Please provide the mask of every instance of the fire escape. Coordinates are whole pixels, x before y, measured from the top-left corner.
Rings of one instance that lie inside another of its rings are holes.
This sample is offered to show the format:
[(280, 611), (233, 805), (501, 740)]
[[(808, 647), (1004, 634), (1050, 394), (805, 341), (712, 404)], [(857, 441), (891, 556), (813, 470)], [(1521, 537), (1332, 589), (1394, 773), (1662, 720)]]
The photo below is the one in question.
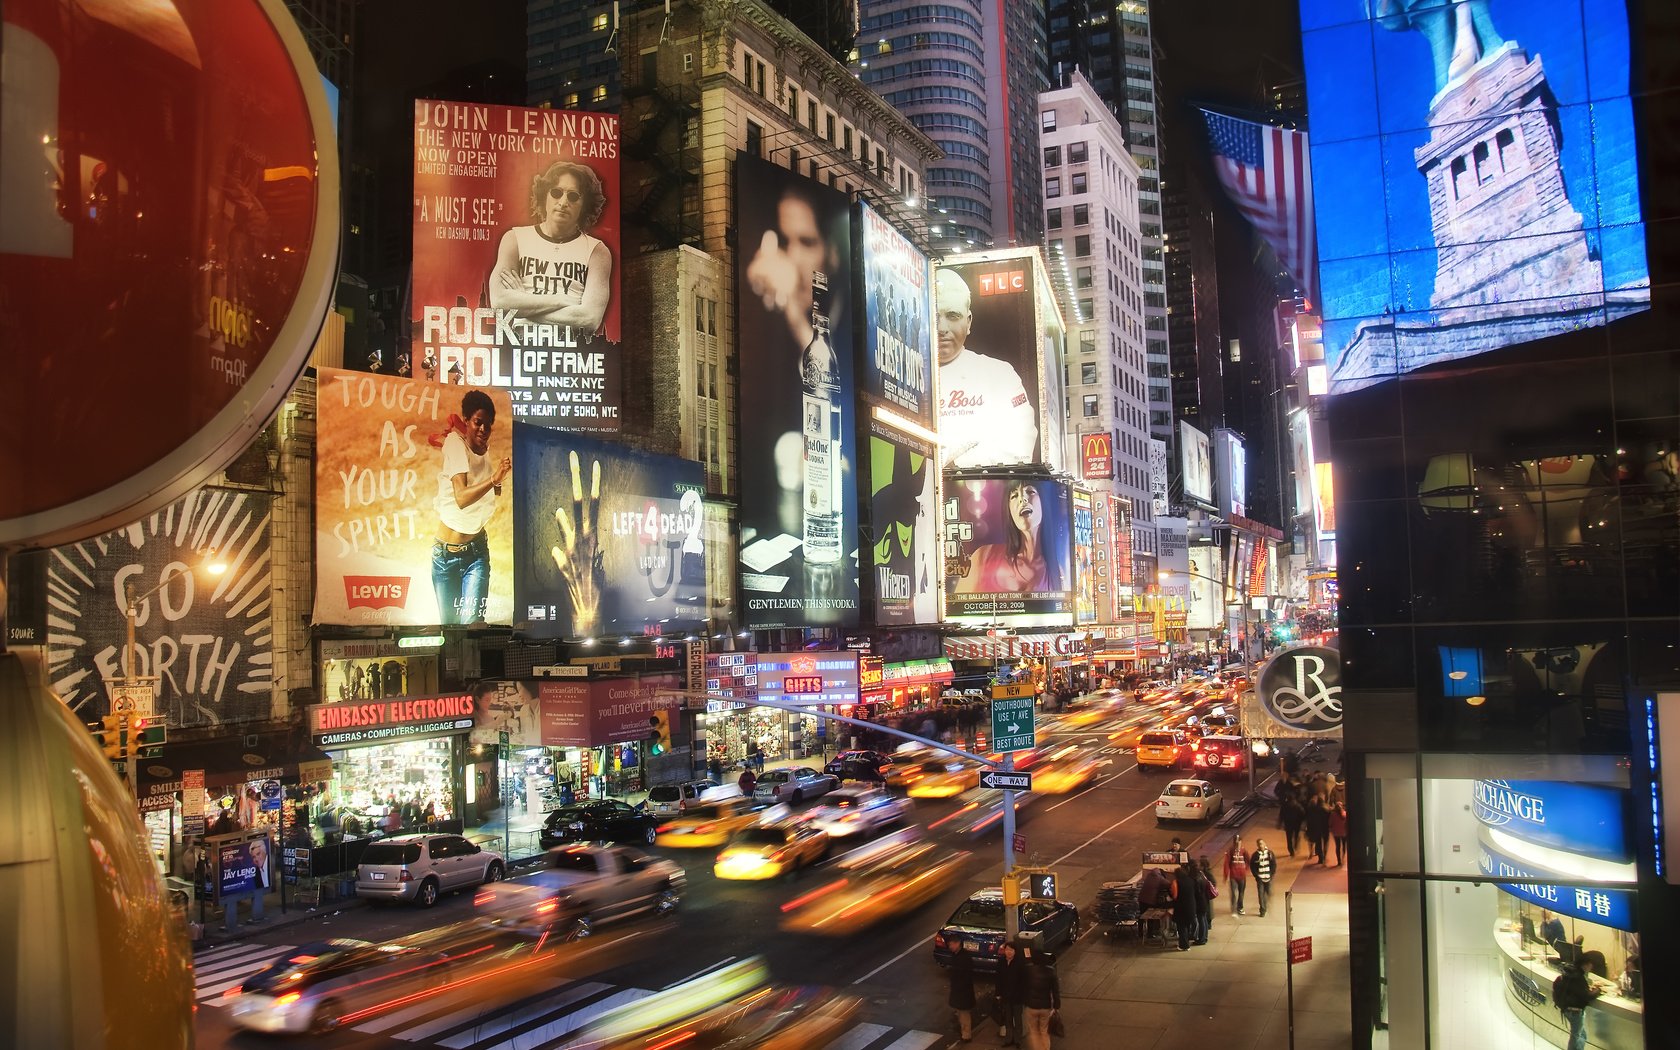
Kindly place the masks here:
[(627, 18), (621, 70), (623, 97), (621, 141), (626, 163), (622, 221), (642, 253), (701, 243), (700, 173), (701, 157), (699, 89), (691, 73), (676, 73), (677, 56), (665, 47), (642, 55), (641, 47), (666, 37), (657, 17)]

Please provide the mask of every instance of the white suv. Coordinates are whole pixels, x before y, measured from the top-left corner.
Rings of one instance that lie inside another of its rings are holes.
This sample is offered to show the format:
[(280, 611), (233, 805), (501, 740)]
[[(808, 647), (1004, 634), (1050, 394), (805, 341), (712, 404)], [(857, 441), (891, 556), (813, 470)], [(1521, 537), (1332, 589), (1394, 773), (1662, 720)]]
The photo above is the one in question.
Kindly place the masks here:
[(647, 800), (647, 812), (659, 816), (679, 816), (697, 804), (739, 797), (743, 794), (738, 785), (721, 785), (709, 780), (698, 780), (677, 784), (657, 785), (650, 789)]
[(426, 908), (434, 905), (441, 893), (501, 881), (506, 873), (503, 854), (483, 848), (459, 835), (436, 834), (432, 835), (408, 835), (374, 841), (367, 846), (357, 866), (357, 896), (374, 900), (413, 901)]

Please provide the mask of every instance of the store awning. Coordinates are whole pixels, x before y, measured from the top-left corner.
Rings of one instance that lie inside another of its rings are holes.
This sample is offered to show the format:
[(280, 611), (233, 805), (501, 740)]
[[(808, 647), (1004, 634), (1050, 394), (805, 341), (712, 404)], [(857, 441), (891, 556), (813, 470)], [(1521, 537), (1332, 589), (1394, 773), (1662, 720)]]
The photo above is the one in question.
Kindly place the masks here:
[(330, 762), (324, 752), (310, 744), (306, 735), (300, 731), (283, 730), (249, 735), (235, 734), (218, 740), (164, 744), (160, 757), (139, 760), (139, 794), (142, 800), (150, 796), (171, 796), (181, 788), (182, 770), (203, 769), (206, 790), (237, 788), (251, 782), (272, 779), (296, 781), (300, 774), (299, 763)]

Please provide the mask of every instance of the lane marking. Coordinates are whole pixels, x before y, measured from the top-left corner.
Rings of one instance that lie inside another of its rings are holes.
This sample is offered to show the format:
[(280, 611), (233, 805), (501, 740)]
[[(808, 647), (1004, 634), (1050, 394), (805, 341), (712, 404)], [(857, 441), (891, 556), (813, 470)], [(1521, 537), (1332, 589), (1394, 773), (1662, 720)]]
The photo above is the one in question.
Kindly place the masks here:
[(1050, 862), (1049, 867), (1053, 867), (1063, 862), (1097, 841), (1115, 829), (1120, 827), (1143, 813), (1153, 811), (1156, 800), (1151, 800), (1142, 807), (1093, 836), (1085, 842), (1062, 856)]
[(862, 1050), (892, 1030), (889, 1026), (870, 1023), (862, 1023), (828, 1045), (824, 1050)]
[(897, 963), (913, 952), (927, 947), (926, 942), (918, 941), (907, 948), (899, 954), (853, 982), (854, 985), (861, 984), (877, 974)]

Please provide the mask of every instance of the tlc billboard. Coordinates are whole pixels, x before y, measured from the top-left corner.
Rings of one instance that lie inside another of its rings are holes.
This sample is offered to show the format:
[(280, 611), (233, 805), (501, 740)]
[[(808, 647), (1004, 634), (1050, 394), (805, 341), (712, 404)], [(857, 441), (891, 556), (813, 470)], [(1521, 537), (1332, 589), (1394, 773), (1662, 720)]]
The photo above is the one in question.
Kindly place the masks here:
[(615, 115), (420, 99), (415, 103), (411, 370), (416, 377), (506, 390), (516, 419), (562, 429), (616, 431), (621, 423), (620, 295), (616, 261), (619, 254), (619, 122)]

